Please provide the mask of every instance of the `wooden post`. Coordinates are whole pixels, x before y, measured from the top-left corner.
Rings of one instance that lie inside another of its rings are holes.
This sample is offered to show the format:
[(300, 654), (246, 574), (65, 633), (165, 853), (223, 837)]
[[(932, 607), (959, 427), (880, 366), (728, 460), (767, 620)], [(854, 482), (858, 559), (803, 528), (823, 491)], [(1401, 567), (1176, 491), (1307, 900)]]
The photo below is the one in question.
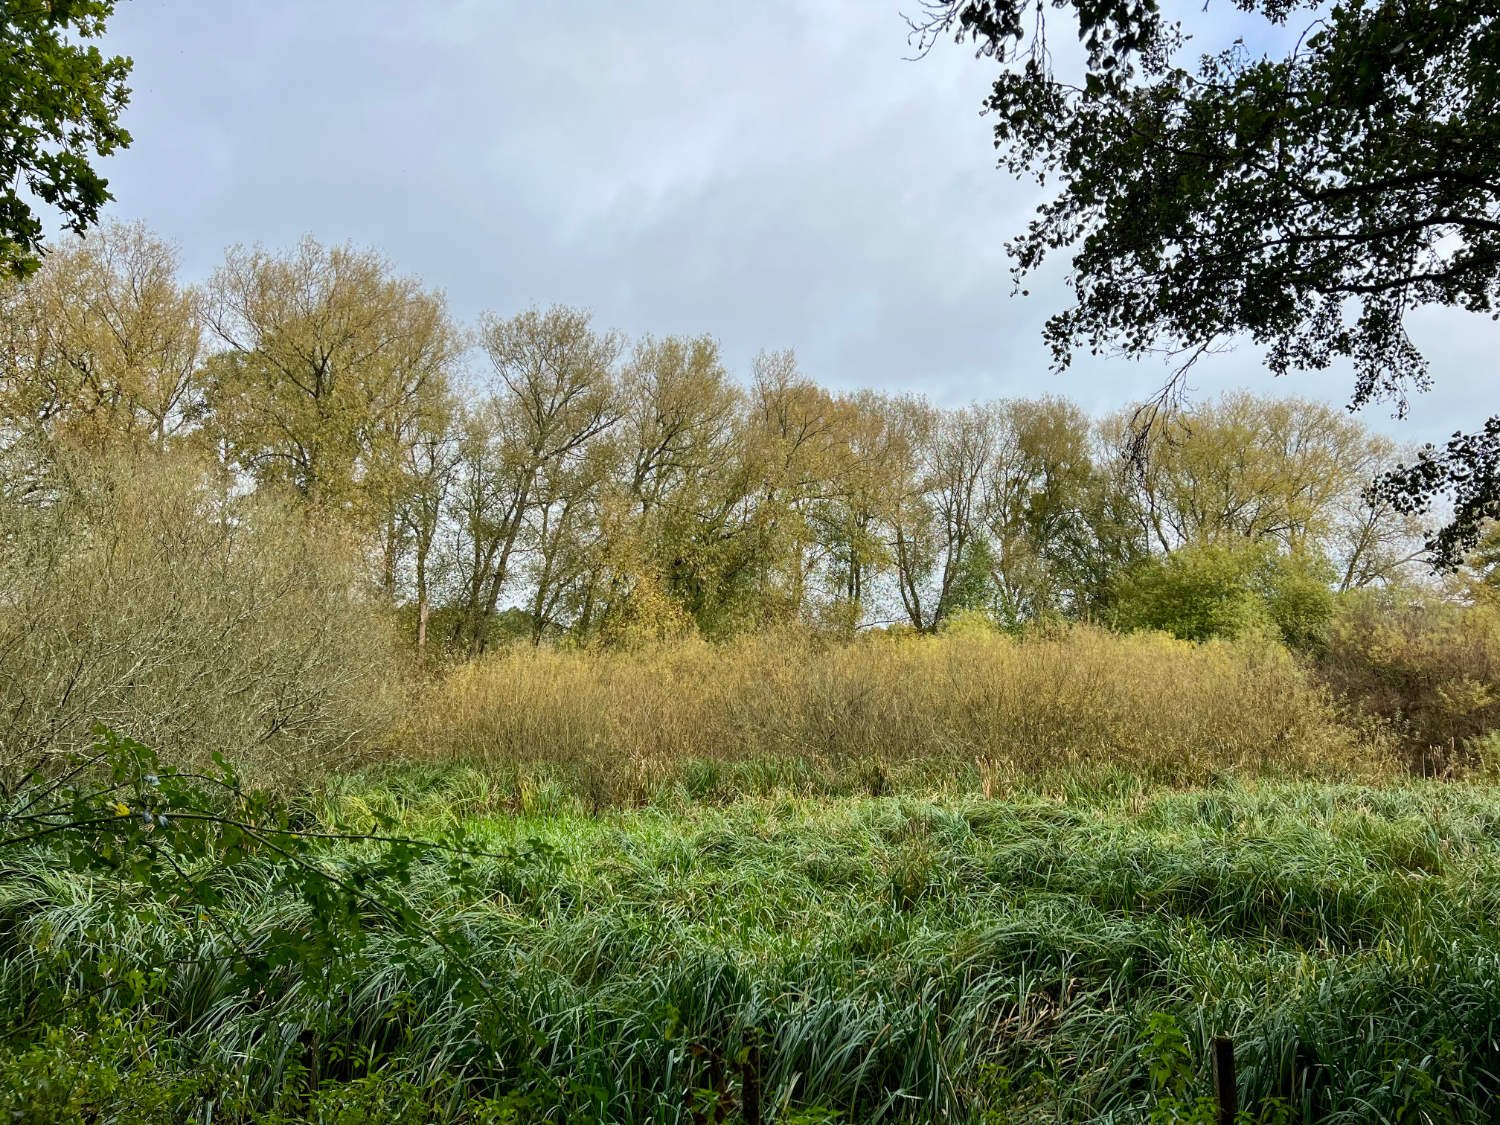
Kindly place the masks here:
[(1213, 1073), (1215, 1097), (1217, 1108), (1216, 1125), (1235, 1125), (1238, 1114), (1238, 1095), (1233, 1040), (1227, 1036), (1217, 1036), (1213, 1042)]
[(753, 1036), (744, 1051), (744, 1058), (740, 1066), (741, 1080), (741, 1116), (745, 1125), (762, 1125), (761, 1061), (758, 1038)]

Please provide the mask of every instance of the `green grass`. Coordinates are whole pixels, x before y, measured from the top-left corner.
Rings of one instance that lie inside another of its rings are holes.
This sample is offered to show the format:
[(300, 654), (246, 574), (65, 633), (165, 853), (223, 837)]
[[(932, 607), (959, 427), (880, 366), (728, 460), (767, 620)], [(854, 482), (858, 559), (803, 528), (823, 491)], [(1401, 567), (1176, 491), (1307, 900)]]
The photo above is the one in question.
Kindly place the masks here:
[[(1178, 1042), (1187, 1101), (1209, 1090), (1203, 1051), (1215, 1033), (1235, 1037), (1245, 1103), (1269, 1121), (1488, 1121), (1500, 1106), (1500, 791), (1472, 784), (1409, 783), (1378, 788), (1303, 784), (1150, 791), (1119, 776), (988, 799), (960, 796), (765, 795), (713, 802), (679, 791), (645, 807), (591, 815), (555, 786), (518, 793), (468, 771), (354, 779), (321, 800), (322, 818), (358, 821), (363, 806), (399, 811), (411, 834), (435, 834), (460, 817), (494, 854), (477, 861), (477, 888), (458, 894), (435, 865), (419, 868), (405, 894), (425, 915), (467, 938), (489, 1000), (465, 1001), (454, 959), (434, 946), (414, 960), (377, 941), (356, 954), (349, 985), (329, 992), (287, 970), (250, 995), (225, 971), (215, 929), (168, 902), (112, 910), (110, 888), (48, 867), (44, 855), (10, 857), (0, 881), (0, 1010), (9, 1013), (0, 1091), (22, 1120), (735, 1121), (758, 1089), (765, 1120), (920, 1121), (1188, 1120), (1158, 1073)], [(222, 907), (264, 932), (306, 923), (305, 906), (269, 890), (272, 871), (248, 867), (225, 882)], [(103, 963), (111, 984), (42, 1009), (36, 997), (68, 995), (59, 985)]]

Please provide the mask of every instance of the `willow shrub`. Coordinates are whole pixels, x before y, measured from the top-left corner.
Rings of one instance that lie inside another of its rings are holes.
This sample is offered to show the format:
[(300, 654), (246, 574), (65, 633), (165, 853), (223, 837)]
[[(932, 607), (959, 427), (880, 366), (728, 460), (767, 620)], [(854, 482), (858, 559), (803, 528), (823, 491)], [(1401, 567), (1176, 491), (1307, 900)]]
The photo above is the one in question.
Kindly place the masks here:
[(0, 782), (9, 787), (91, 742), (98, 722), (155, 747), (168, 762), (195, 764), (221, 752), (259, 782), (292, 782), (383, 735), (393, 720), (397, 678), (395, 648), (369, 595), (357, 554), (339, 534), (268, 498), (237, 496), (194, 458), (123, 457), (58, 461), (27, 489), (11, 475), (0, 495)]
[(1411, 768), (1424, 774), (1443, 775), (1492, 766), (1495, 733), (1500, 730), (1500, 606), (1487, 599), (1468, 605), (1388, 591), (1371, 591), (1343, 597), (1324, 646), (1317, 656), (1318, 672), (1346, 705), (1387, 725)]
[(626, 653), (514, 648), (456, 669), (431, 688), (402, 733), (410, 753), (490, 763), (550, 763), (605, 779), (615, 791), (669, 777), (686, 762), (797, 761), (855, 776), (926, 774), (927, 778), (979, 781), (1108, 767), (1166, 783), (1200, 781), (1227, 772), (1329, 776), (1380, 770), (1383, 750), (1373, 739), (1341, 723), (1325, 690), (1281, 647), (1262, 643), (1186, 642), (1158, 634), (1121, 635), (1079, 627), (1028, 638), (963, 631), (935, 637), (874, 637), (838, 646), (797, 634), (763, 635), (720, 645), (694, 641)]

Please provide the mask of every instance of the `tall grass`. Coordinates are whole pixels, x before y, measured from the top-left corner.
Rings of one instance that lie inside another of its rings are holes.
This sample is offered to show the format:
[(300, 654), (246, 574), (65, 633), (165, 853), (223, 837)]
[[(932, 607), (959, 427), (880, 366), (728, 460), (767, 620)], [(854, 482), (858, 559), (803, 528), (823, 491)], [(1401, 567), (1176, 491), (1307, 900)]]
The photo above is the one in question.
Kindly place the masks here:
[[(1144, 1121), (1153, 1109), (1151, 1030), (1165, 1013), (1184, 1031), (1197, 1092), (1206, 1091), (1205, 1044), (1216, 1033), (1235, 1036), (1245, 1103), (1258, 1112), (1279, 1101), (1294, 1122), (1489, 1120), (1497, 1107), (1492, 1041), (1500, 1026), (1496, 910), (1500, 897), (1500, 803), (1488, 788), (1418, 783), (1385, 789), (1283, 783), (1121, 796), (1109, 791), (1011, 800), (763, 799), (675, 812), (655, 808), (593, 816), (498, 817), (476, 824), (488, 846), (475, 896), (458, 901), (435, 868), (418, 867), (406, 892), (414, 906), (469, 938), (494, 1006), (457, 1000), (454, 967), (436, 947), (417, 961), (389, 956), (377, 933), (350, 988), (336, 995), (286, 972), (265, 989), (245, 992), (215, 966), (227, 950), (171, 902), (121, 913), (107, 886), (51, 869), (38, 856), (14, 861), (0, 899), (0, 1005), (11, 1050), (0, 1050), (0, 1110), (27, 1106), (15, 1075), (30, 1075), (32, 1100), (67, 1079), (82, 1120), (144, 1120), (136, 1102), (173, 1090), (167, 1120), (686, 1122), (740, 1120), (753, 1088), (767, 1121)], [(305, 923), (305, 908), (252, 869), (222, 887), (223, 907), (247, 921), (246, 938)], [(35, 998), (103, 963), (117, 982), (82, 1029), (63, 1010), (37, 1011)], [(113, 1026), (147, 1037), (149, 1050), (115, 1045)], [(49, 1023), (69, 1030), (60, 1047), (36, 1029)], [(78, 1078), (88, 1051), (111, 1064)], [(436, 790), (430, 806), (441, 814), (452, 795)], [(434, 827), (413, 813), (410, 831)]]
[(576, 652), (518, 647), (455, 670), (425, 693), (400, 736), (412, 756), (492, 763), (552, 763), (593, 774), (618, 790), (644, 785), (687, 762), (803, 761), (827, 768), (953, 776), (957, 770), (992, 778), (1112, 766), (1161, 782), (1198, 782), (1225, 771), (1326, 776), (1381, 769), (1381, 747), (1341, 723), (1327, 696), (1285, 651), (1266, 645), (1180, 642), (1160, 635), (1118, 635), (1077, 627), (1024, 640), (997, 633), (870, 639), (850, 644), (827, 644), (797, 633), (754, 637), (718, 646), (695, 641), (633, 652)]

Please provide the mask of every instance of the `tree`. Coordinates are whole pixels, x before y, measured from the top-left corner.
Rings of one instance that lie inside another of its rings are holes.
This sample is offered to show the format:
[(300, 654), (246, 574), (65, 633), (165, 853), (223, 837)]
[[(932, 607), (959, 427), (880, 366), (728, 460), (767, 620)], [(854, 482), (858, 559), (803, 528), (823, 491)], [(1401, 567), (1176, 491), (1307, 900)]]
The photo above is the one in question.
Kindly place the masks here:
[(986, 480), (1003, 424), (999, 409), (994, 404), (976, 404), (941, 415), (928, 460), (930, 502), (936, 516), (939, 569), (937, 589), (929, 627), (935, 629), (955, 610), (975, 608), (985, 600), (979, 590), (988, 576), (990, 558), (982, 522), (986, 501)]
[(847, 416), (833, 396), (801, 373), (792, 351), (763, 352), (755, 358), (748, 415), (742, 435), (747, 468), (756, 484), (753, 495), (749, 560), (757, 587), (756, 616), (762, 621), (793, 618), (804, 608), (809, 579), (824, 561), (826, 544), (820, 542), (815, 521), (816, 510), (833, 498), (851, 452)]
[(1334, 609), (1329, 568), (1321, 558), (1277, 551), (1272, 542), (1235, 539), (1190, 543), (1172, 554), (1145, 559), (1122, 577), (1114, 614), (1120, 627), (1162, 630), (1187, 640), (1275, 635), (1293, 648), (1310, 649), (1321, 643)]
[(612, 439), (617, 464), (615, 484), (604, 491), (604, 549), (595, 553), (591, 576), (579, 608), (579, 633), (612, 636), (624, 620), (636, 631), (664, 619), (675, 624), (680, 612), (702, 612), (714, 599), (708, 591), (719, 586), (713, 574), (736, 532), (737, 500), (743, 498), (745, 478), (738, 463), (736, 439), (742, 432), (745, 397), (723, 367), (717, 343), (708, 336), (640, 339), (623, 373), (621, 388), (622, 417)]
[[(446, 411), (448, 379), (462, 344), (439, 295), (428, 292), (415, 279), (396, 276), (381, 256), (347, 246), (326, 248), (308, 237), (291, 253), (279, 256), (260, 250), (233, 249), (210, 283), (208, 323), (227, 347), (209, 365), (208, 398), (214, 429), (231, 463), (263, 483), (289, 486), (311, 505), (343, 513), (366, 530), (388, 529), (407, 489), (406, 468), (412, 443), (427, 440), (426, 415)], [(394, 586), (390, 556), (383, 563), (387, 588)]]
[[(1128, 469), (1133, 505), (1141, 530), (1153, 550), (1170, 555), (1183, 546), (1236, 540), (1269, 543), (1286, 553), (1326, 560), (1341, 589), (1391, 583), (1421, 555), (1420, 532), (1411, 518), (1368, 489), (1368, 482), (1396, 460), (1395, 445), (1333, 407), (1303, 399), (1269, 399), (1238, 392), (1154, 418), (1148, 453)], [(1105, 444), (1116, 462), (1133, 438), (1129, 412), (1104, 421)]]
[(140, 225), (110, 225), (91, 233), (86, 240), (51, 253), (39, 272), (29, 279), (0, 286), (0, 409), (11, 427), (36, 427), (69, 445), (96, 449), (119, 443), (159, 449), (191, 428), (202, 413), (201, 357), (204, 333), (198, 293), (177, 284), (175, 251)]
[(595, 332), (586, 312), (557, 306), (544, 312), (534, 309), (508, 319), (485, 315), (480, 337), (495, 376), (485, 395), (468, 413), (460, 443), (458, 511), (463, 578), (454, 638), (474, 653), (483, 651), (513, 574), (516, 552), (524, 546), (523, 533), (540, 506), (559, 503), (556, 487), (585, 456), (591, 442), (619, 421), (616, 365), (623, 345), (617, 334)]
[[(1005, 67), (986, 102), (1005, 169), (1043, 176), (1056, 190), (1012, 246), (1021, 278), (1056, 251), (1071, 251), (1074, 304), (1050, 319), (1044, 332), (1060, 367), (1079, 346), (1136, 356), (1164, 348), (1191, 360), (1228, 341), (1246, 338), (1266, 347), (1271, 370), (1324, 370), (1342, 359), (1353, 362), (1355, 406), (1427, 386), (1428, 366), (1406, 332), (1406, 317), (1423, 304), (1493, 313), (1500, 302), (1500, 53), (1500, 16), (1491, 0), (1242, 0), (1236, 6), (1261, 13), (1276, 33), (1301, 13), (1309, 25), (1284, 56), (1256, 55), (1241, 42), (1187, 64), (1185, 28), (1164, 19), (1155, 0), (1058, 0), (1053, 7), (1071, 8), (1084, 49), (1080, 74), (1054, 70), (1043, 7), (1028, 0), (934, 0), (918, 29), (924, 49), (946, 31), (968, 40)], [(1455, 498), (1454, 519), (1432, 542), (1441, 561), (1453, 562), (1473, 543), (1484, 518), (1500, 514), (1500, 418), (1476, 435), (1463, 435), (1383, 480), (1382, 489), (1405, 510), (1423, 510), (1445, 490)]]
[[(1342, 412), (1321, 403), (1295, 398), (1269, 399), (1238, 391), (1153, 420), (1150, 455), (1136, 470), (1138, 501), (1149, 535), (1159, 549), (1170, 552), (1183, 542), (1231, 537), (1272, 540), (1290, 550), (1310, 543), (1322, 546), (1334, 533), (1340, 503), (1355, 502), (1391, 447)], [(1116, 453), (1131, 441), (1132, 420), (1128, 413), (1110, 421)]]
[(940, 425), (941, 413), (924, 399), (909, 396), (887, 401), (884, 406), (897, 455), (893, 467), (894, 479), (892, 501), (888, 516), (891, 554), (902, 608), (911, 627), (919, 631), (929, 627), (930, 606), (926, 581), (936, 562), (938, 552), (934, 508), (928, 495), (927, 457)]
[(622, 422), (629, 460), (627, 492), (643, 514), (672, 503), (677, 492), (722, 461), (740, 399), (723, 366), (716, 341), (705, 336), (694, 338), (670, 337), (660, 340), (647, 337), (638, 342), (623, 377), (624, 415)]
[(868, 615), (875, 592), (875, 581), (895, 560), (886, 532), (896, 516), (913, 453), (907, 445), (908, 436), (897, 423), (890, 402), (866, 390), (837, 400), (847, 452), (827, 499), (814, 508), (813, 519), (828, 559), (828, 585), (843, 626), (852, 628)]
[(529, 569), (531, 642), (537, 646), (549, 630), (557, 631), (566, 625), (565, 620), (586, 597), (596, 558), (603, 546), (605, 523), (603, 504), (611, 471), (615, 468), (614, 451), (605, 442), (589, 442), (578, 457), (552, 461), (538, 476), (534, 489), (536, 500), (524, 538), (531, 565)]
[(75, 41), (100, 37), (115, 6), (114, 0), (8, 0), (0, 14), (0, 269), (20, 277), (36, 270), (43, 248), (43, 223), (32, 208), (37, 201), (60, 211), (66, 228), (80, 235), (97, 221), (100, 207), (112, 197), (89, 161), (130, 145), (130, 135), (117, 123), (131, 93), (125, 83), (133, 63), (121, 55), (107, 58), (96, 47)]
[(434, 582), (434, 561), (438, 536), (458, 465), (458, 434), (454, 425), (459, 403), (452, 396), (434, 396), (430, 406), (413, 421), (417, 431), (405, 442), (401, 478), (406, 484), (393, 511), (387, 535), (387, 559), (408, 558), (410, 563), (411, 590), (416, 610), (416, 643), (419, 650), (426, 648)]
[(1092, 423), (1077, 405), (1051, 397), (1034, 400), (1015, 400), (999, 404), (1002, 425), (988, 473), (984, 519), (993, 543), (993, 581), (1001, 620), (1012, 625), (1058, 612), (1085, 617), (1103, 600), (1115, 573), (1138, 555), (1139, 534), (1130, 517), (1135, 514), (1115, 474), (1095, 462)]
[(999, 404), (977, 404), (945, 412), (920, 399), (900, 399), (889, 403), (889, 421), (899, 454), (892, 467), (894, 476), (889, 511), (891, 550), (902, 608), (913, 629), (936, 631), (953, 612), (990, 604), (994, 556), (985, 524), (989, 479), (1004, 424)]

